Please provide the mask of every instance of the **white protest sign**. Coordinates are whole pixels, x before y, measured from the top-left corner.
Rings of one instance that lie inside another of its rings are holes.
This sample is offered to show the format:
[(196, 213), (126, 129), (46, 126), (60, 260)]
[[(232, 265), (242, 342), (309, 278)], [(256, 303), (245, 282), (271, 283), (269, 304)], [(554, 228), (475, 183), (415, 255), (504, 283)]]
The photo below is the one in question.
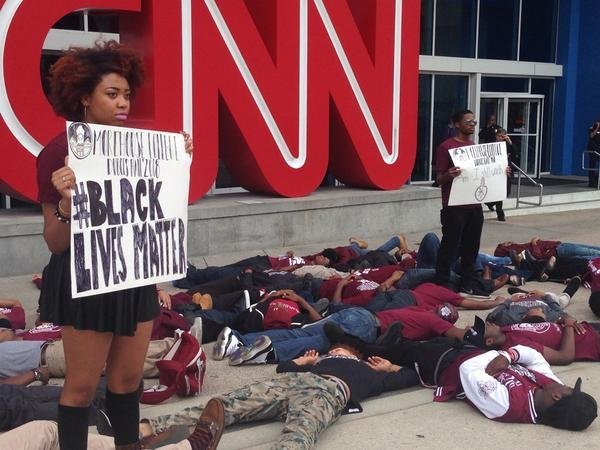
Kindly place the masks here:
[(73, 298), (82, 297), (182, 278), (187, 272), (187, 208), (191, 157), (185, 151), (185, 143), (182, 134), (112, 126), (67, 122), (67, 129), (69, 164), (76, 176), (76, 184), (72, 192), (71, 207), (71, 286)]
[(507, 192), (507, 181), (506, 168), (508, 164), (506, 142), (489, 143), (455, 148), (449, 150), (454, 166), (461, 168), (461, 174), (453, 180), (450, 193), (448, 205), (453, 206), (473, 204), (477, 203), (501, 201), (506, 199)]

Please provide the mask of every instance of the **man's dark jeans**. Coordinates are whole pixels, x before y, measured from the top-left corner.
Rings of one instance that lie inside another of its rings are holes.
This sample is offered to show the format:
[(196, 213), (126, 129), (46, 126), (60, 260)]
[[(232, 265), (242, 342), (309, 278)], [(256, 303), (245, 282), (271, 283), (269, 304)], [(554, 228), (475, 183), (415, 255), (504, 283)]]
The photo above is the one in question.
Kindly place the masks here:
[(443, 208), (440, 213), (442, 228), (442, 239), (438, 254), (436, 269), (436, 282), (443, 284), (450, 282), (450, 269), (455, 260), (460, 256), (462, 268), (461, 282), (462, 286), (469, 286), (475, 275), (475, 262), (479, 251), (481, 235), (483, 224), (483, 213), (481, 207), (469, 208), (452, 206)]

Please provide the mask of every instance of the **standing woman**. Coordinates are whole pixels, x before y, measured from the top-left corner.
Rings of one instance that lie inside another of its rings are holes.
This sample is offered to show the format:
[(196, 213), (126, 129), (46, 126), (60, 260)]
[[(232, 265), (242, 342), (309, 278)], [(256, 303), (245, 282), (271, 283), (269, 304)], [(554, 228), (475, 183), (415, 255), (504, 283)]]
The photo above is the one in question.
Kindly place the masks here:
[[(40, 299), (41, 320), (62, 325), (67, 375), (59, 404), (58, 423), (60, 447), (64, 450), (86, 449), (89, 408), (100, 376), (105, 368), (107, 379), (106, 407), (114, 432), (116, 449), (140, 449), (138, 432), (139, 410), (139, 387), (142, 376), (143, 363), (150, 337), (153, 320), (159, 312), (156, 285), (151, 285), (77, 299), (71, 298), (70, 265), (70, 247), (71, 193), (75, 183), (74, 173), (67, 163), (67, 137), (64, 131), (51, 141), (40, 154), (37, 160), (39, 196), (44, 218), (44, 238), (52, 255), (44, 273)], [(143, 81), (143, 65), (138, 55), (114, 41), (98, 43), (92, 48), (70, 48), (52, 67), (50, 73), (50, 99), (55, 112), (68, 120), (115, 126), (122, 126), (129, 115), (131, 99)], [(186, 134), (186, 149), (191, 150), (191, 141)]]

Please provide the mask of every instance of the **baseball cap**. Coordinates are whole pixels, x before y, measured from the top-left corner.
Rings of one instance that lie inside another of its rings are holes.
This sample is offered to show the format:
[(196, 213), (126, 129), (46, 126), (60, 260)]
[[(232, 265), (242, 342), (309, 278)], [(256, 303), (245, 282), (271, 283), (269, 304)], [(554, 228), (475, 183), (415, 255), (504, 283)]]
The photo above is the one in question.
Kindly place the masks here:
[(447, 321), (453, 324), (458, 320), (459, 316), (458, 312), (455, 306), (447, 302), (439, 305), (436, 311), (439, 317), (446, 321)]
[(580, 431), (585, 429), (594, 421), (597, 416), (597, 404), (595, 399), (590, 395), (581, 391), (582, 378), (578, 378), (576, 382), (572, 394), (563, 397), (542, 413), (538, 421), (540, 423), (557, 428), (575, 431)]
[(0, 329), (13, 329), (11, 322), (8, 319), (4, 318), (0, 318)]
[(463, 340), (468, 343), (476, 346), (481, 348), (485, 348), (485, 321), (478, 316), (475, 316), (474, 325), (465, 334)]

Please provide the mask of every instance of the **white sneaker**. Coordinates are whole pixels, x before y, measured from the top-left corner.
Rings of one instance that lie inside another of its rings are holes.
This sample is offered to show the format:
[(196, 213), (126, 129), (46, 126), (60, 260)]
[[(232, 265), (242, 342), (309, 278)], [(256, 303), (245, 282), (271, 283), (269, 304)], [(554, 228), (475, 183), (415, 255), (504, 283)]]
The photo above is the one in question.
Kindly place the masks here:
[(194, 320), (193, 325), (191, 326), (189, 331), (191, 335), (193, 335), (201, 346), (202, 342), (202, 318), (197, 316)]
[(233, 330), (228, 327), (224, 327), (220, 334), (219, 334), (215, 343), (214, 344), (212, 352), (212, 358), (215, 360), (221, 360), (231, 355), (241, 344), (237, 337), (233, 334)]

